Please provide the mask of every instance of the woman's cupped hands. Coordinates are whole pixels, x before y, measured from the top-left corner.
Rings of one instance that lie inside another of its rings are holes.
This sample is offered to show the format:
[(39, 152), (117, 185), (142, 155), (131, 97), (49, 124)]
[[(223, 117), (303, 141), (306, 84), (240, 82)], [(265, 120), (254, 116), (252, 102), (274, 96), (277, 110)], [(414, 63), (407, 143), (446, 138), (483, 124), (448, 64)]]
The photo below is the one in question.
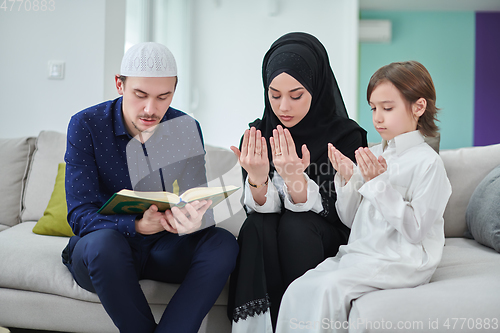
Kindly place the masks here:
[(297, 181), (303, 183), (304, 181), (303, 173), (310, 163), (310, 153), (305, 144), (301, 146), (302, 158), (297, 155), (295, 144), (293, 139), (289, 130), (279, 125), (273, 131), (273, 135), (270, 139), (270, 146), (272, 151), (273, 161), (276, 170), (287, 184), (289, 186)]
[(263, 184), (266, 182), (270, 168), (266, 140), (262, 135), (260, 130), (256, 130), (253, 126), (251, 129), (247, 129), (244, 134), (241, 146), (241, 152), (236, 146), (231, 146), (230, 148), (238, 158), (238, 161), (242, 168), (244, 168), (248, 174), (249, 181), (254, 184)]
[[(288, 129), (284, 129), (280, 124), (273, 131), (273, 136), (269, 139), (273, 158), (273, 163), (277, 171), (285, 182), (291, 182), (300, 176), (303, 180), (302, 172), (310, 165), (310, 154), (305, 144), (302, 147), (302, 158), (298, 157), (293, 139)], [(247, 171), (250, 182), (257, 184), (263, 184), (267, 179), (270, 168), (266, 139), (262, 136), (261, 132), (253, 127), (245, 131), (241, 147), (241, 151), (233, 145), (230, 149), (235, 153), (241, 166)]]

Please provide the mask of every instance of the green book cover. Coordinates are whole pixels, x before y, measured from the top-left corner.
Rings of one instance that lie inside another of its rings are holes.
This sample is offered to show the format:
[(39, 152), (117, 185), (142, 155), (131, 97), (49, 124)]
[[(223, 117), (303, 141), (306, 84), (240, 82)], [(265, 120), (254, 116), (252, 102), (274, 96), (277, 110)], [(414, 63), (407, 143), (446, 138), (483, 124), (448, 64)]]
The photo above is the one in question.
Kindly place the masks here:
[(224, 187), (198, 187), (188, 190), (179, 196), (169, 192), (143, 192), (124, 189), (114, 194), (97, 212), (104, 215), (121, 214), (141, 214), (153, 204), (157, 206), (159, 210), (163, 212), (175, 206), (182, 207), (187, 203), (198, 200), (212, 200), (212, 205), (209, 207), (212, 208), (239, 189), (239, 187), (233, 186), (228, 186)]

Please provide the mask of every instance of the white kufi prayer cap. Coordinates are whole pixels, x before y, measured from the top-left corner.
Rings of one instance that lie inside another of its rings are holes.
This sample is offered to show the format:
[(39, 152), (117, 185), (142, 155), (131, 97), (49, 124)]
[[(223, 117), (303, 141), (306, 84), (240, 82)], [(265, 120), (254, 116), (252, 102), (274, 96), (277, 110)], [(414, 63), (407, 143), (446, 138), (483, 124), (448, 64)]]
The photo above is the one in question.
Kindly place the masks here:
[(167, 47), (161, 44), (153, 42), (146, 42), (137, 44), (128, 49), (123, 58), (121, 64), (120, 75), (132, 77), (173, 77), (177, 76), (177, 68), (175, 59), (173, 55)]

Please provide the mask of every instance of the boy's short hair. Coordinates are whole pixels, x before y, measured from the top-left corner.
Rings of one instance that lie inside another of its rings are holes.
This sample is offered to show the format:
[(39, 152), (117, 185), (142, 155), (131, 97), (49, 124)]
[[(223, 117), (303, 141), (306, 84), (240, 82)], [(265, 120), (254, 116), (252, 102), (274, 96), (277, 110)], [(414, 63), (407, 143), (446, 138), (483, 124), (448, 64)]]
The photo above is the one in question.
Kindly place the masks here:
[(425, 136), (436, 137), (438, 134), (439, 129), (437, 125), (437, 115), (439, 108), (436, 107), (436, 93), (432, 78), (426, 68), (420, 63), (416, 61), (407, 61), (405, 62), (394, 62), (388, 65), (382, 67), (373, 74), (368, 85), (367, 92), (367, 98), (368, 102), (373, 91), (377, 85), (386, 80), (392, 83), (399, 91), (404, 99), (411, 105), (421, 98), (426, 99), (427, 103), (426, 110), (418, 120), (417, 129)]

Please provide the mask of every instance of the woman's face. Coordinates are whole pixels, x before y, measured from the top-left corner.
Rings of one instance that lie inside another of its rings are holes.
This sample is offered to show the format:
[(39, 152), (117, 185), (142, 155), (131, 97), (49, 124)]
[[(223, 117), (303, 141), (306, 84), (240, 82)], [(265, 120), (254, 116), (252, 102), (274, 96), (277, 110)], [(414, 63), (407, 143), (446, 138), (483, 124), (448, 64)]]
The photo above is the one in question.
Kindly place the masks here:
[(281, 73), (273, 79), (269, 86), (268, 95), (271, 106), (274, 113), (285, 127), (290, 128), (299, 123), (307, 114), (311, 106), (312, 96), (302, 84), (289, 74), (285, 73)]

